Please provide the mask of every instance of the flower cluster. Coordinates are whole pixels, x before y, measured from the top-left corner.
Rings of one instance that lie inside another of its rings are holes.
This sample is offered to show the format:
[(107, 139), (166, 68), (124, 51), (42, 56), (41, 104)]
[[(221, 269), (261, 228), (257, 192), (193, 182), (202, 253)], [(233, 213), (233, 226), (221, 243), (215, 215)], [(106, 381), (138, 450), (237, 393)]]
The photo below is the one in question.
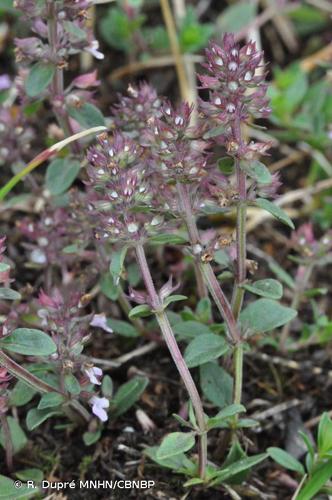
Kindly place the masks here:
[[(89, 220), (85, 218), (79, 219), (83, 212), (79, 209), (73, 210), (72, 205), (66, 208), (55, 208), (51, 206), (45, 207), (43, 214), (39, 219), (35, 221), (27, 217), (17, 222), (16, 225), (22, 234), (31, 241), (23, 244), (29, 252), (29, 258), (32, 263), (40, 266), (51, 265), (60, 265), (66, 262), (72, 261), (73, 257), (70, 253), (62, 252), (67, 245), (77, 243), (83, 246), (92, 234), (92, 230), (89, 224)], [(75, 201), (76, 208), (80, 201), (79, 196)]]
[(98, 139), (99, 147), (92, 147), (88, 152), (87, 157), (90, 165), (87, 170), (89, 178), (88, 185), (90, 186), (89, 199), (90, 215), (98, 217), (97, 230), (95, 236), (99, 239), (121, 240), (130, 241), (137, 240), (154, 233), (156, 229), (160, 227), (163, 222), (162, 217), (154, 214), (157, 207), (160, 203), (160, 198), (157, 202), (153, 194), (153, 184), (148, 179), (151, 175), (148, 159), (145, 154), (145, 150), (131, 139), (120, 133), (115, 133), (112, 137), (102, 133)]
[(133, 137), (139, 137), (141, 131), (145, 129), (148, 123), (152, 120), (161, 116), (162, 99), (159, 98), (155, 89), (147, 83), (143, 82), (138, 86), (136, 87), (130, 85), (128, 88), (128, 96), (119, 95), (119, 102), (112, 107), (113, 117), (113, 122), (116, 128), (119, 128), (128, 133)]
[(105, 410), (109, 405), (109, 401), (105, 398), (100, 398), (93, 393), (91, 398), (91, 389), (88, 387), (90, 384), (100, 386), (102, 381), (103, 373), (101, 369), (93, 365), (86, 357), (81, 355), (84, 346), (90, 337), (88, 330), (88, 325), (101, 328), (111, 334), (112, 330), (107, 324), (105, 315), (101, 314), (85, 317), (80, 317), (80, 311), (84, 304), (84, 296), (73, 290), (67, 290), (66, 294), (62, 293), (56, 288), (50, 296), (43, 291), (40, 292), (38, 302), (41, 307), (38, 311), (44, 331), (47, 331), (53, 338), (58, 348), (56, 353), (52, 356), (52, 361), (58, 369), (65, 374), (74, 374), (79, 381), (80, 385), (83, 388), (81, 396), (91, 404), (93, 413), (103, 422), (107, 420), (107, 414)]
[(166, 103), (161, 107), (161, 117), (156, 117), (150, 121), (142, 136), (143, 144), (149, 147), (152, 161), (155, 171), (160, 173), (166, 181), (174, 183), (179, 182), (189, 183), (194, 182), (199, 182), (201, 178), (206, 175), (207, 157), (205, 153), (207, 143), (197, 139), (197, 131), (190, 126), (190, 121), (193, 109), (188, 103), (185, 102), (180, 104), (177, 108), (173, 108), (170, 103)]
[(224, 130), (217, 134), (218, 140), (224, 143), (229, 153), (239, 157), (264, 153), (267, 147), (265, 144), (258, 144), (252, 143), (247, 145), (241, 140), (239, 127), (241, 122), (246, 122), (250, 116), (257, 117), (267, 117), (270, 112), (266, 95), (267, 85), (264, 81), (263, 64), (263, 53), (257, 50), (254, 42), (250, 42), (240, 48), (235, 42), (234, 35), (226, 34), (223, 39), (222, 47), (212, 43), (206, 51), (207, 63), (203, 65), (211, 75), (199, 75), (202, 88), (210, 90), (209, 102), (200, 101), (201, 110), (204, 115), (209, 117)]
[(328, 254), (331, 258), (332, 242), (332, 231), (329, 231), (322, 236), (321, 238), (317, 239), (314, 234), (314, 229), (312, 223), (305, 223), (300, 226), (297, 231), (293, 232), (291, 241), (292, 245), (303, 258), (308, 259), (311, 263), (313, 259), (320, 259), (326, 257)]
[[(105, 56), (98, 50), (99, 44), (95, 39), (87, 21), (87, 9), (94, 3), (88, 0), (74, 1), (63, 0), (59, 2), (39, 2), (32, 0), (15, 0), (15, 7), (23, 13), (25, 19), (31, 23), (31, 27), (36, 36), (25, 38), (15, 40), (16, 48), (16, 57), (19, 62), (25, 61), (30, 63), (36, 61), (42, 61), (54, 64), (59, 67), (66, 67), (69, 56), (84, 50), (89, 52), (98, 59), (102, 59)], [(51, 15), (55, 17), (57, 26), (56, 39), (56, 47), (51, 47), (48, 40), (49, 32), (47, 22)]]
[(24, 162), (30, 152), (31, 147), (31, 143), (35, 136), (34, 131), (29, 121), (23, 112), (22, 108), (12, 103), (12, 99), (14, 99), (17, 92), (17, 82), (11, 83), (10, 97), (0, 105), (0, 166), (5, 165), (14, 165), (16, 166)]

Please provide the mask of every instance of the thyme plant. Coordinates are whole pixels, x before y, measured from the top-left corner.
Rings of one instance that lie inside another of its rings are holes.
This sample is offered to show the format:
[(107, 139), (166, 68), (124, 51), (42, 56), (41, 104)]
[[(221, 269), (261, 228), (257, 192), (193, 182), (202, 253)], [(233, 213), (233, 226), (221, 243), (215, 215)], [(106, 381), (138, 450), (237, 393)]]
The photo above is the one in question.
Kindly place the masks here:
[[(199, 75), (202, 87), (209, 90), (209, 99), (199, 103), (201, 119), (197, 126), (190, 126), (191, 107), (185, 102), (175, 108), (167, 101), (158, 99), (154, 90), (146, 85), (129, 89), (129, 97), (125, 97), (113, 108), (116, 131), (110, 136), (105, 133), (99, 136), (99, 144), (88, 151), (88, 195), (90, 211), (96, 222), (96, 238), (116, 245), (117, 251), (114, 261), (121, 264), (115, 278), (119, 281), (126, 254), (132, 247), (145, 287), (145, 292), (131, 291), (129, 297), (140, 304), (131, 310), (129, 317), (154, 315), (189, 396), (193, 410), (189, 422), (177, 417), (190, 432), (168, 434), (158, 449), (147, 452), (164, 466), (170, 458), (191, 450), (198, 438), (198, 466), (183, 459), (185, 473), (199, 482), (210, 481), (217, 484), (237, 471), (248, 468), (268, 456), (263, 454), (235, 463), (233, 472), (207, 466), (208, 430), (222, 425), (232, 430), (233, 446), (239, 446), (237, 432), (243, 425), (237, 414), (246, 410), (241, 403), (243, 376), (243, 352), (251, 334), (258, 331), (265, 332), (283, 325), (295, 317), (296, 311), (277, 302), (282, 295), (282, 284), (272, 279), (253, 281), (247, 278), (248, 266), (253, 274), (256, 267), (246, 257), (246, 213), (248, 205), (257, 205), (292, 227), (291, 219), (267, 198), (273, 197), (280, 183), (258, 158), (266, 153), (270, 145), (246, 140), (245, 128), (253, 118), (265, 118), (269, 113), (262, 53), (251, 42), (239, 48), (232, 35), (226, 34), (220, 47), (214, 42), (207, 51), (206, 75)], [(166, 310), (170, 303), (186, 299), (181, 295), (173, 295), (172, 279), (157, 292), (145, 249), (148, 244), (168, 241), (181, 242), (181, 238), (177, 233), (184, 222), (188, 235), (182, 242), (199, 270), (198, 278), (204, 281), (224, 323), (219, 334), (211, 333), (199, 335), (191, 339), (183, 357)], [(189, 369), (220, 357), (227, 353), (234, 359), (234, 387), (232, 404), (211, 418), (204, 413), (203, 404)], [(210, 238), (203, 240), (198, 224), (199, 218), (207, 213), (226, 213), (236, 211), (235, 246), (232, 239), (213, 233)], [(220, 251), (224, 253), (235, 282), (230, 299), (224, 285), (216, 276), (212, 263)], [(260, 296), (242, 311), (245, 291)], [(227, 156), (218, 161), (214, 146), (223, 148)]]

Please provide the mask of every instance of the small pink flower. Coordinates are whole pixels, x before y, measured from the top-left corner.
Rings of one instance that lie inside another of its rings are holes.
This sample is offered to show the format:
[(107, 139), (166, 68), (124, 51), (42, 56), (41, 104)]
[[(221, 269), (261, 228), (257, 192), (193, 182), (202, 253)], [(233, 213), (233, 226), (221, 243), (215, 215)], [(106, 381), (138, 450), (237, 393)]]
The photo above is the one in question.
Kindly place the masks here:
[(108, 416), (106, 411), (104, 409), (109, 407), (109, 401), (108, 399), (103, 397), (102, 398), (96, 397), (98, 396), (94, 396), (90, 399), (90, 403), (92, 404), (92, 410), (93, 414), (97, 416), (102, 422), (104, 422), (108, 420)]
[(101, 380), (100, 380), (103, 374), (102, 370), (98, 367), (93, 367), (95, 366), (88, 368), (84, 369), (84, 371), (88, 377), (91, 383), (97, 385), (101, 385)]

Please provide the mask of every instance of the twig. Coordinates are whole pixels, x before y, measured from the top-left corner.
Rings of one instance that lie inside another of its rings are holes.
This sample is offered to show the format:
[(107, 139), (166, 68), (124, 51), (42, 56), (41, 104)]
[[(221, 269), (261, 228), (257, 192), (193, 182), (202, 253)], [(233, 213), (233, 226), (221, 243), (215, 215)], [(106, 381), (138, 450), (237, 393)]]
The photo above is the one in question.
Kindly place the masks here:
[(182, 99), (188, 100), (188, 90), (189, 88), (182, 55), (180, 50), (175, 23), (169, 3), (169, 0), (160, 0), (160, 3), (164, 20), (168, 35), (170, 43), (172, 53), (174, 57), (178, 80)]
[(158, 346), (157, 342), (151, 342), (143, 346), (137, 348), (111, 361), (100, 358), (94, 357), (89, 357), (90, 361), (99, 365), (104, 366), (110, 368), (117, 368), (124, 364), (128, 361), (134, 358), (142, 356), (156, 349)]
[(274, 416), (280, 413), (287, 411), (291, 408), (293, 408), (302, 404), (303, 402), (300, 400), (295, 398), (295, 399), (278, 404), (261, 412), (250, 415), (250, 418), (261, 421)]
[[(142, 71), (167, 66), (171, 66), (175, 64), (175, 57), (172, 55), (168, 55), (164, 56), (158, 57), (153, 57), (145, 61), (138, 61), (121, 67), (111, 72), (109, 78), (111, 82), (117, 80), (119, 80), (128, 75)], [(187, 59), (195, 63), (199, 63), (203, 62), (204, 58), (198, 55), (186, 55)]]
[(323, 368), (316, 366), (312, 366), (310, 361), (306, 362), (302, 362), (300, 363), (294, 360), (288, 360), (278, 356), (271, 356), (265, 353), (253, 352), (249, 352), (247, 355), (255, 359), (258, 359), (262, 361), (279, 365), (292, 370), (299, 371), (303, 370), (310, 371), (314, 375), (319, 375), (324, 374), (327, 378), (332, 379), (332, 370), (327, 370), (326, 372)]
[(153, 341), (148, 344), (147, 344), (121, 356), (115, 359), (114, 361), (118, 363), (123, 364), (132, 359), (138, 357), (142, 356), (153, 351), (158, 347), (158, 343)]

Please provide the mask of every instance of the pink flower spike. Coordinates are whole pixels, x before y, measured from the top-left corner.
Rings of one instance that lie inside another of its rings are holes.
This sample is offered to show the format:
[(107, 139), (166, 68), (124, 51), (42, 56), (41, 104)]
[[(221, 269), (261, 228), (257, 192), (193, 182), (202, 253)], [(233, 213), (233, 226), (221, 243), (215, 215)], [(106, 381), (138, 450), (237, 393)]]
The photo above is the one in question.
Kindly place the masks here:
[(108, 399), (103, 397), (102, 398), (96, 397), (98, 396), (94, 396), (90, 399), (90, 403), (92, 404), (92, 410), (93, 414), (97, 416), (102, 422), (104, 422), (108, 420), (108, 416), (106, 411), (104, 409), (109, 407), (109, 401)]
[(86, 368), (84, 371), (88, 377), (91, 383), (97, 385), (101, 385), (101, 380), (100, 380), (103, 374), (102, 370), (98, 367), (94, 367), (94, 366), (90, 368)]
[(90, 323), (90, 326), (98, 327), (109, 333), (113, 333), (113, 332), (112, 328), (108, 326), (107, 321), (106, 315), (103, 313), (99, 313), (101, 314), (95, 314), (92, 319)]

